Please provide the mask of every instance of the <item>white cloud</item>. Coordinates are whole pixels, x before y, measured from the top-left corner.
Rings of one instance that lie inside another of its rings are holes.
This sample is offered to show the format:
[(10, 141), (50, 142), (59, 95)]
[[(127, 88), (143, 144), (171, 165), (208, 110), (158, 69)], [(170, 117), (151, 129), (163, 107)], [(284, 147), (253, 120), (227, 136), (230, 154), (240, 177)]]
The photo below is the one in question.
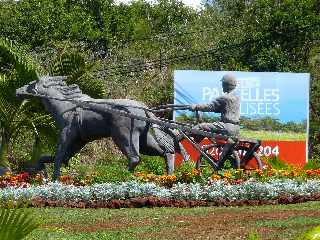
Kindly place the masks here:
[[(182, 0), (183, 3), (194, 8), (199, 8), (200, 6), (201, 0)], [(127, 3), (133, 1), (131, 0), (117, 0), (114, 2), (119, 3)], [(149, 0), (147, 1), (152, 2), (153, 2), (155, 1)]]

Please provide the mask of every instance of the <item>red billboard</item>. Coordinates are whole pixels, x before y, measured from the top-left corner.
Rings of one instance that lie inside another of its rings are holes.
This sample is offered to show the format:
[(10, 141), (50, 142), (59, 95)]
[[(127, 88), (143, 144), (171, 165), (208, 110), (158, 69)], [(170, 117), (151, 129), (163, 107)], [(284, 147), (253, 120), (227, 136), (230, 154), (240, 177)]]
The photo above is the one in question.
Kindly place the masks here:
[[(266, 157), (277, 157), (287, 163), (295, 167), (301, 168), (305, 165), (305, 161), (307, 153), (306, 148), (306, 141), (263, 141), (258, 152), (262, 160)], [(189, 156), (193, 161), (197, 160), (200, 154), (187, 140), (183, 140), (182, 143), (187, 152)], [(219, 153), (217, 148), (211, 148), (208, 152), (212, 157), (213, 160), (218, 158)], [(183, 161), (182, 156), (177, 154), (176, 157), (176, 166), (180, 165)], [(247, 168), (256, 168), (256, 162), (252, 160), (248, 163)], [(200, 146), (204, 146), (210, 142), (206, 139), (200, 143)], [(239, 153), (240, 156), (242, 153)]]

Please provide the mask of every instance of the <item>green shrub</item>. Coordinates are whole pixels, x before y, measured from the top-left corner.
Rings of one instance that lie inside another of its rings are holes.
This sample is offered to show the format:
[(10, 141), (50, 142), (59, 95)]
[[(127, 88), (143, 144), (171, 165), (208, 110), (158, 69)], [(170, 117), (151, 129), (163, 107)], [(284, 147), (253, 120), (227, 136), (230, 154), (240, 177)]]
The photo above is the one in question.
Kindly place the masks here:
[(166, 166), (164, 158), (160, 157), (143, 156), (138, 166), (136, 167), (135, 172), (140, 172), (153, 174), (158, 175), (164, 175), (166, 172)]
[(201, 168), (201, 174), (203, 181), (201, 182), (207, 182), (208, 178), (212, 176), (214, 172), (213, 168), (209, 165), (206, 166), (202, 167)]
[(195, 163), (192, 161), (188, 161), (183, 163), (176, 169), (175, 174), (178, 182), (186, 183), (190, 183), (201, 182), (202, 178), (201, 177), (200, 171), (196, 170), (195, 167)]
[[(291, 168), (293, 167), (288, 164), (282, 161), (277, 157), (276, 156), (274, 157), (266, 158), (266, 162), (267, 164), (272, 166), (272, 169), (283, 170), (288, 170), (293, 169)], [(262, 160), (264, 160), (263, 158)]]
[(320, 160), (318, 159), (312, 159), (307, 162), (307, 163), (304, 167), (305, 170), (316, 169), (320, 169)]
[(95, 168), (95, 174), (92, 176), (91, 181), (92, 184), (98, 183), (113, 182), (123, 182), (128, 181), (133, 179), (133, 177), (132, 173), (127, 170), (127, 168), (118, 164), (112, 164), (108, 166), (101, 166), (103, 165), (97, 166)]

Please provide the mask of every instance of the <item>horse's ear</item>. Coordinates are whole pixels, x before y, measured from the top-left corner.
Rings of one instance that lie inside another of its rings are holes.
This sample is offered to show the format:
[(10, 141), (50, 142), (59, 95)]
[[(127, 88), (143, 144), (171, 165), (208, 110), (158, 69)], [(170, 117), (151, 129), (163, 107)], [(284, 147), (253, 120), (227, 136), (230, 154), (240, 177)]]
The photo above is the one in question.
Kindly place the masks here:
[(66, 76), (58, 76), (55, 78), (59, 81), (66, 81), (68, 77)]
[(30, 82), (29, 81), (28, 85), (36, 84), (39, 80), (35, 80)]
[(35, 86), (40, 82), (40, 78), (37, 79), (32, 81), (27, 84), (29, 85), (35, 85)]

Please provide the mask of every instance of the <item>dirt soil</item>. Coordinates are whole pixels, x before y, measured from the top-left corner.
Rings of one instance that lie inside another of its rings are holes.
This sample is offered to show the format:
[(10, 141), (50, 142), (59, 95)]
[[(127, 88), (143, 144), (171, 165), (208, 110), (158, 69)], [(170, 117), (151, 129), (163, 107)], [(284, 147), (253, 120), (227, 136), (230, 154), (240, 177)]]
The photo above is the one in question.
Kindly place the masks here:
[[(164, 224), (161, 233), (154, 231), (138, 233), (137, 239), (210, 239), (233, 240), (247, 239), (248, 234), (254, 229), (254, 226), (257, 221), (278, 220), (283, 220), (295, 217), (309, 217), (320, 218), (320, 211), (296, 210), (287, 210), (268, 212), (250, 210), (228, 211), (228, 209), (220, 209), (215, 212), (211, 212), (206, 215), (198, 216), (178, 216), (167, 218), (160, 220), (156, 218), (141, 219), (137, 221), (125, 218), (113, 220), (105, 220), (102, 222), (96, 222), (91, 225), (71, 224), (61, 224), (49, 225), (53, 227), (63, 228), (69, 231), (78, 232), (90, 232), (110, 230), (117, 231), (125, 230), (131, 228), (159, 227), (159, 225)], [(278, 233), (284, 230), (282, 227), (266, 227), (259, 228), (257, 232), (261, 239), (267, 239), (284, 240), (280, 237), (277, 237)]]
[[(240, 208), (232, 211), (228, 208), (215, 209), (217, 210), (209, 210), (208, 214), (198, 215), (169, 216), (160, 219), (156, 218), (128, 219), (129, 218), (113, 219), (109, 219), (84, 225), (80, 224), (58, 224), (50, 225), (50, 227), (59, 227), (74, 232), (118, 231), (125, 231), (129, 228), (140, 229), (146, 229), (135, 233), (136, 239), (214, 239), (233, 240), (248, 239), (248, 233), (257, 232), (260, 238), (264, 240), (284, 240), (283, 235), (279, 237), (279, 233), (286, 231), (286, 228), (280, 225), (274, 224), (261, 227), (257, 227), (256, 223), (264, 221), (284, 221), (299, 217), (319, 218), (320, 223), (320, 211), (296, 210), (257, 211), (252, 208)], [(229, 202), (222, 199), (216, 202), (194, 201), (183, 201), (163, 199), (158, 199), (153, 197), (145, 198), (136, 198), (124, 200), (114, 200), (102, 202), (80, 202), (44, 201), (40, 199), (35, 199), (31, 204), (36, 207), (49, 206), (57, 206), (83, 208), (113, 208), (160, 207), (180, 207), (184, 208), (202, 206), (241, 206), (245, 205), (254, 206), (265, 204), (274, 204), (285, 203), (283, 204), (297, 203), (314, 200), (320, 200), (319, 196), (293, 198), (286, 196), (281, 196), (280, 198), (269, 201), (260, 201), (256, 200), (246, 201), (237, 201)], [(286, 226), (289, 228), (294, 228), (293, 232), (302, 233), (308, 228), (314, 227), (312, 224), (306, 225), (296, 225)], [(290, 237), (293, 231), (289, 231)]]

